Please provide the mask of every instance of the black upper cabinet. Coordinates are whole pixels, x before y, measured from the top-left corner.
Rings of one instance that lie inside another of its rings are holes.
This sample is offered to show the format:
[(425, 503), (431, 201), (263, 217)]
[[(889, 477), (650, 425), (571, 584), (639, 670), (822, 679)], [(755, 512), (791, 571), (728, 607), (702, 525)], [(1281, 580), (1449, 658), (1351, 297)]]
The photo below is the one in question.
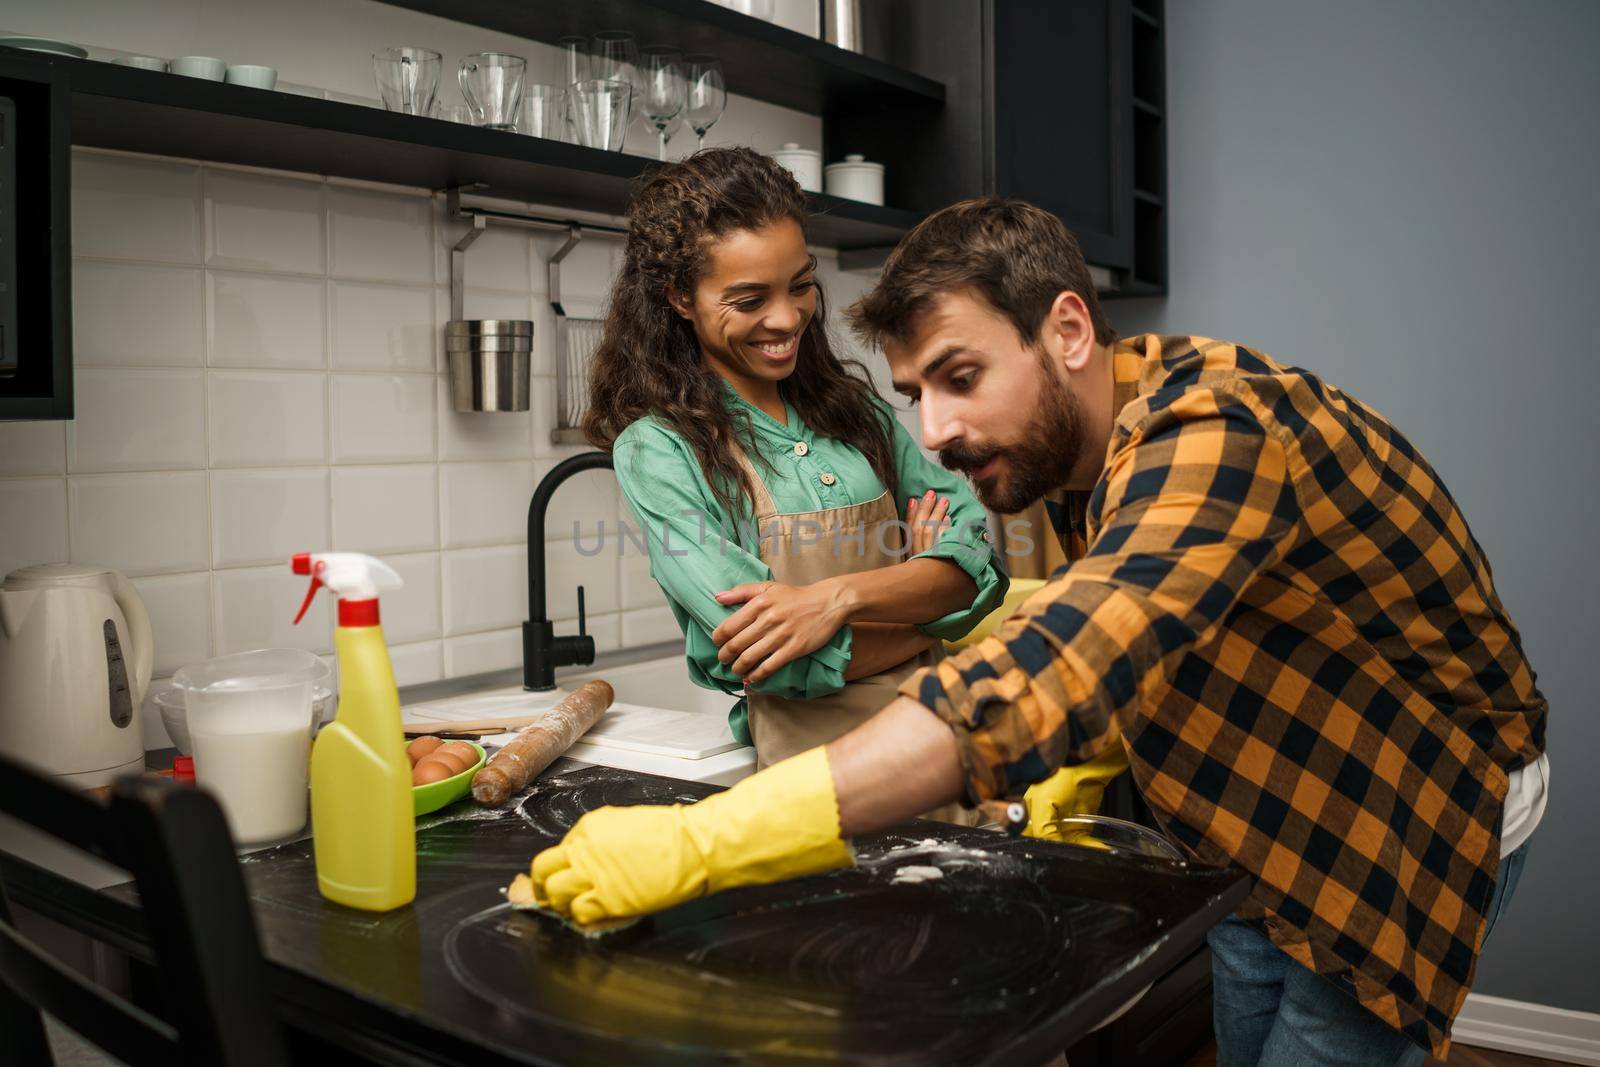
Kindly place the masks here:
[(30, 418), (72, 418), (69, 191), (66, 178), (69, 153), (66, 92), (59, 76), (45, 63), (0, 72), (0, 420)]
[(944, 109), (912, 123), (900, 115), (845, 115), (830, 121), (826, 131), (830, 158), (851, 143), (873, 143), (890, 167), (886, 179), (892, 203), (926, 213), (957, 200), (986, 193), (1022, 198), (1056, 213), (1076, 234), (1090, 263), (1110, 269), (1116, 282), (1107, 295), (1152, 295), (1166, 290), (1166, 194), (1163, 2), (1157, 0), (882, 0), (866, 7), (866, 50), (893, 65), (937, 78), (947, 87)]
[(995, 0), (992, 4), (993, 54), (993, 100), (990, 117), (994, 133), (994, 193), (1027, 200), (1058, 215), (1076, 234), (1089, 262), (1127, 270), (1133, 263), (1132, 203), (1128, 159), (1132, 127), (1130, 62), (1130, 11), (1127, 0)]

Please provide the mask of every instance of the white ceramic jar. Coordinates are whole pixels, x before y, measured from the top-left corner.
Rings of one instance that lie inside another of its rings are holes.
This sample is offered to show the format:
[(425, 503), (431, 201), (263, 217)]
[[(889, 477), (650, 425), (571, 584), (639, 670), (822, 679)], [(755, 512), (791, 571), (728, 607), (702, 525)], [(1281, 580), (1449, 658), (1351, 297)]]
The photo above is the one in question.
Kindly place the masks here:
[(850, 154), (841, 162), (828, 165), (825, 169), (826, 194), (881, 206), (884, 202), (884, 164), (868, 162), (860, 154)]
[(792, 172), (803, 190), (810, 192), (821, 192), (823, 187), (821, 158), (820, 151), (801, 148), (796, 142), (788, 142), (770, 155)]

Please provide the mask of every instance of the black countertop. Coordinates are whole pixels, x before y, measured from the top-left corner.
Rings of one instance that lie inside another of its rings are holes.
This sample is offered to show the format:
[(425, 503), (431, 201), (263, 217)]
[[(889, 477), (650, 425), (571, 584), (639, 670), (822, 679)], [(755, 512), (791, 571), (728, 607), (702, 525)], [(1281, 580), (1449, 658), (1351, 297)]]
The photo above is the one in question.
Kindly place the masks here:
[[(309, 840), (241, 856), (276, 992), (291, 1023), (386, 1062), (483, 1063), (487, 1055), (510, 1063), (792, 1063), (820, 1059), (859, 1063), (956, 1064), (1045, 1062), (1196, 947), (1209, 927), (1239, 904), (1246, 890), (1242, 875), (924, 822), (857, 840), (858, 867), (796, 882), (737, 890), (692, 902), (606, 938), (588, 939), (545, 917), (509, 909), (499, 890), (584, 812), (606, 803), (692, 802), (715, 787), (562, 761), (504, 811), (484, 811), (466, 801), (418, 821), (418, 892), (414, 904), (384, 915), (355, 911), (324, 901), (317, 892)], [(118, 916), (138, 899), (130, 884), (103, 891)], [(938, 868), (939, 877), (913, 885), (895, 872), (909, 866)]]

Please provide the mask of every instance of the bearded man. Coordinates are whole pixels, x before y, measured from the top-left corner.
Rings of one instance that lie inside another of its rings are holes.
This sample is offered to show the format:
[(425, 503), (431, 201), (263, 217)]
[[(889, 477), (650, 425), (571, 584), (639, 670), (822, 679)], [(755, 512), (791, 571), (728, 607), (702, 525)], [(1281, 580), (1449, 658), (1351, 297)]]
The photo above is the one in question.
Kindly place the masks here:
[(1547, 794), (1546, 706), (1480, 547), (1435, 471), (1405, 436), (1373, 409), (1318, 377), (1240, 345), (1196, 337), (1116, 337), (1105, 321), (1075, 239), (1051, 214), (1017, 201), (980, 199), (951, 206), (919, 224), (888, 260), (878, 285), (851, 310), (858, 332), (885, 351), (896, 389), (918, 405), (924, 445), (968, 476), (991, 509), (1015, 513), (1043, 496), (1071, 562), (990, 637), (908, 679), (896, 701), (851, 734), (778, 764), (695, 806), (596, 810), (532, 864), (533, 899), (584, 926), (619, 921), (724, 888), (809, 874), (852, 862), (846, 840), (948, 802), (1011, 797), (1063, 767), (1084, 763), (1121, 737), (1137, 788), (1169, 838), (1198, 862), (1244, 870), (1253, 882), (1247, 904), (1211, 932), (1219, 1064), (1416, 1064), (1427, 1048), (1442, 1056), (1486, 936), (1513, 893)]

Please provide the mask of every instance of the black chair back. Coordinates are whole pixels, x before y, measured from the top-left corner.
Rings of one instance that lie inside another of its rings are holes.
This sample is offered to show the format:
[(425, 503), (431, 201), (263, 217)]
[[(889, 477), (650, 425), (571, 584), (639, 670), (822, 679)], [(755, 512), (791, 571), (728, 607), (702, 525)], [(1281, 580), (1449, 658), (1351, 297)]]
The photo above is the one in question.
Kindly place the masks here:
[(87, 853), (129, 871), (135, 878), (165, 1007), (160, 1018), (81, 976), (18, 931), (0, 883), (0, 1033), (4, 1035), (6, 1061), (51, 1064), (41, 1012), (48, 1012), (96, 1046), (133, 1067), (179, 1064), (276, 1067), (289, 1063), (285, 1037), (273, 1012), (260, 945), (233, 843), (219, 806), (207, 793), (152, 777), (125, 777), (112, 784), (108, 804), (63, 787), (10, 760), (0, 756), (0, 811)]

